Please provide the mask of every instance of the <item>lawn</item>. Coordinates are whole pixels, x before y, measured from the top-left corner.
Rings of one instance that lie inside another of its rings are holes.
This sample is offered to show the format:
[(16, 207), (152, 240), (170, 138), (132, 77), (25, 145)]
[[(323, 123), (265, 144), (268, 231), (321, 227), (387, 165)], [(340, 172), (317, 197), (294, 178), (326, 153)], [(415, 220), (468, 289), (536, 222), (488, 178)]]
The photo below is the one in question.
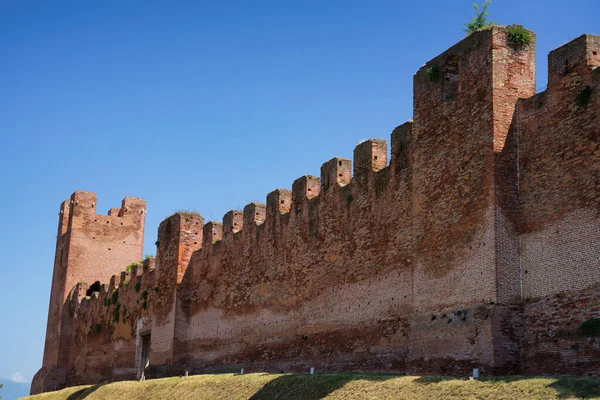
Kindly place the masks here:
[(310, 375), (302, 374), (278, 374), (256, 373), (243, 375), (225, 374), (178, 377), (150, 380), (144, 382), (126, 381), (97, 385), (68, 388), (61, 391), (26, 397), (27, 400), (97, 400), (104, 399), (119, 400), (152, 399), (200, 400), (231, 399), (300, 399), (305, 400), (328, 399), (403, 399), (409, 400), (434, 399), (489, 399), (493, 400), (508, 399), (600, 399), (600, 378), (536, 377), (499, 377), (474, 380), (452, 377), (424, 377), (381, 374), (339, 373)]

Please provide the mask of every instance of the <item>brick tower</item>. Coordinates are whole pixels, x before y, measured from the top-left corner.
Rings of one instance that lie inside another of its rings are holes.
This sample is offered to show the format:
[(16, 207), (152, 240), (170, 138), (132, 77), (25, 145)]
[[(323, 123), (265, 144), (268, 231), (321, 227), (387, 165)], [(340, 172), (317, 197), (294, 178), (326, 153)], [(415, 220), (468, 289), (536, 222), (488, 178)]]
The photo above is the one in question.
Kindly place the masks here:
[[(107, 215), (96, 214), (96, 194), (83, 191), (75, 191), (69, 200), (64, 201), (60, 207), (56, 249), (45, 343), (43, 361), (43, 369), (50, 370), (58, 366), (61, 358), (59, 348), (63, 305), (70, 291), (78, 281), (92, 284), (97, 281), (106, 282), (115, 274), (120, 273), (128, 264), (142, 259), (146, 204), (144, 200), (133, 197), (125, 197), (120, 208), (111, 208)], [(52, 382), (44, 382), (43, 386), (51, 386)]]

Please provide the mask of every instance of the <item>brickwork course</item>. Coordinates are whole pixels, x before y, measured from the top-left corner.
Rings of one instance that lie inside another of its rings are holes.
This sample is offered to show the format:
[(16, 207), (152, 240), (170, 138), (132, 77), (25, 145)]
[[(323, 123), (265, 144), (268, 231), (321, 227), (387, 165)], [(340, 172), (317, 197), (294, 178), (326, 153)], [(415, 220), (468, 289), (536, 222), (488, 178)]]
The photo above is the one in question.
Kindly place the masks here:
[(129, 196), (106, 216), (95, 213), (96, 194), (77, 191), (61, 207), (43, 364), (32, 383), (32, 394), (70, 386), (119, 380), (201, 373), (244, 371), (362, 371), (425, 374), (467, 375), (476, 367), (484, 374), (600, 374), (600, 337), (582, 335), (578, 326), (600, 314), (600, 36), (584, 35), (549, 53), (548, 89), (535, 94), (535, 34), (527, 45), (512, 43), (509, 28), (495, 26), (475, 32), (423, 66), (414, 76), (414, 119), (393, 129), (389, 162), (386, 140), (370, 139), (356, 146), (353, 161), (336, 157), (322, 164), (320, 177), (304, 176), (293, 182), (291, 189), (276, 189), (267, 195), (266, 204), (255, 202), (226, 214), (221, 222), (204, 220), (198, 213), (177, 213), (162, 221), (158, 230), (156, 257), (141, 261), (146, 202)]

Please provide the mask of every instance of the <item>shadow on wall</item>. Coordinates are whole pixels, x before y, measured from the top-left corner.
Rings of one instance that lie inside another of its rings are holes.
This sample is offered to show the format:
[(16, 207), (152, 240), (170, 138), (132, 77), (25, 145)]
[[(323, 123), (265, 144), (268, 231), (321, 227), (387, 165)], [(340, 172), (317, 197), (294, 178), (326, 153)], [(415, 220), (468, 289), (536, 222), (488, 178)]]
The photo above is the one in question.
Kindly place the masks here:
[(384, 374), (371, 374), (365, 375), (353, 373), (339, 373), (335, 374), (318, 374), (313, 376), (307, 375), (284, 375), (270, 381), (266, 384), (251, 397), (250, 400), (284, 399), (289, 400), (318, 400), (339, 389), (349, 382), (357, 380), (380, 381), (397, 378), (400, 375)]
[[(582, 398), (600, 398), (600, 384), (597, 378), (567, 377), (558, 377), (545, 377), (549, 380), (547, 387), (556, 391), (559, 399)], [(524, 388), (527, 388), (527, 381), (533, 382), (540, 379), (545, 379), (542, 377), (508, 376), (502, 377), (483, 377), (477, 381), (491, 383), (517, 383)], [(463, 381), (467, 380), (466, 378), (454, 377), (423, 376), (416, 379), (414, 382), (426, 385), (454, 381)]]

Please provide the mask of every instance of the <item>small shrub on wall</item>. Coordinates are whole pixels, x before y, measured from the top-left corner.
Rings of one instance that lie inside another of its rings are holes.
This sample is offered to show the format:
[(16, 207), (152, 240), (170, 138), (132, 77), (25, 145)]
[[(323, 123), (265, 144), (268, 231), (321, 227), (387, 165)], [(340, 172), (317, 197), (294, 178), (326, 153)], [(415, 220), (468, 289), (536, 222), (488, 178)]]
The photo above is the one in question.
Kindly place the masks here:
[(584, 336), (600, 336), (600, 319), (598, 318), (591, 318), (579, 325), (579, 333)]
[(533, 39), (532, 34), (527, 30), (520, 26), (511, 26), (507, 28), (508, 39), (509, 43), (510, 43), (516, 46), (521, 47), (529, 45)]
[(439, 82), (441, 79), (441, 74), (440, 70), (438, 66), (434, 65), (435, 66), (428, 67), (426, 71), (430, 81), (433, 82)]

